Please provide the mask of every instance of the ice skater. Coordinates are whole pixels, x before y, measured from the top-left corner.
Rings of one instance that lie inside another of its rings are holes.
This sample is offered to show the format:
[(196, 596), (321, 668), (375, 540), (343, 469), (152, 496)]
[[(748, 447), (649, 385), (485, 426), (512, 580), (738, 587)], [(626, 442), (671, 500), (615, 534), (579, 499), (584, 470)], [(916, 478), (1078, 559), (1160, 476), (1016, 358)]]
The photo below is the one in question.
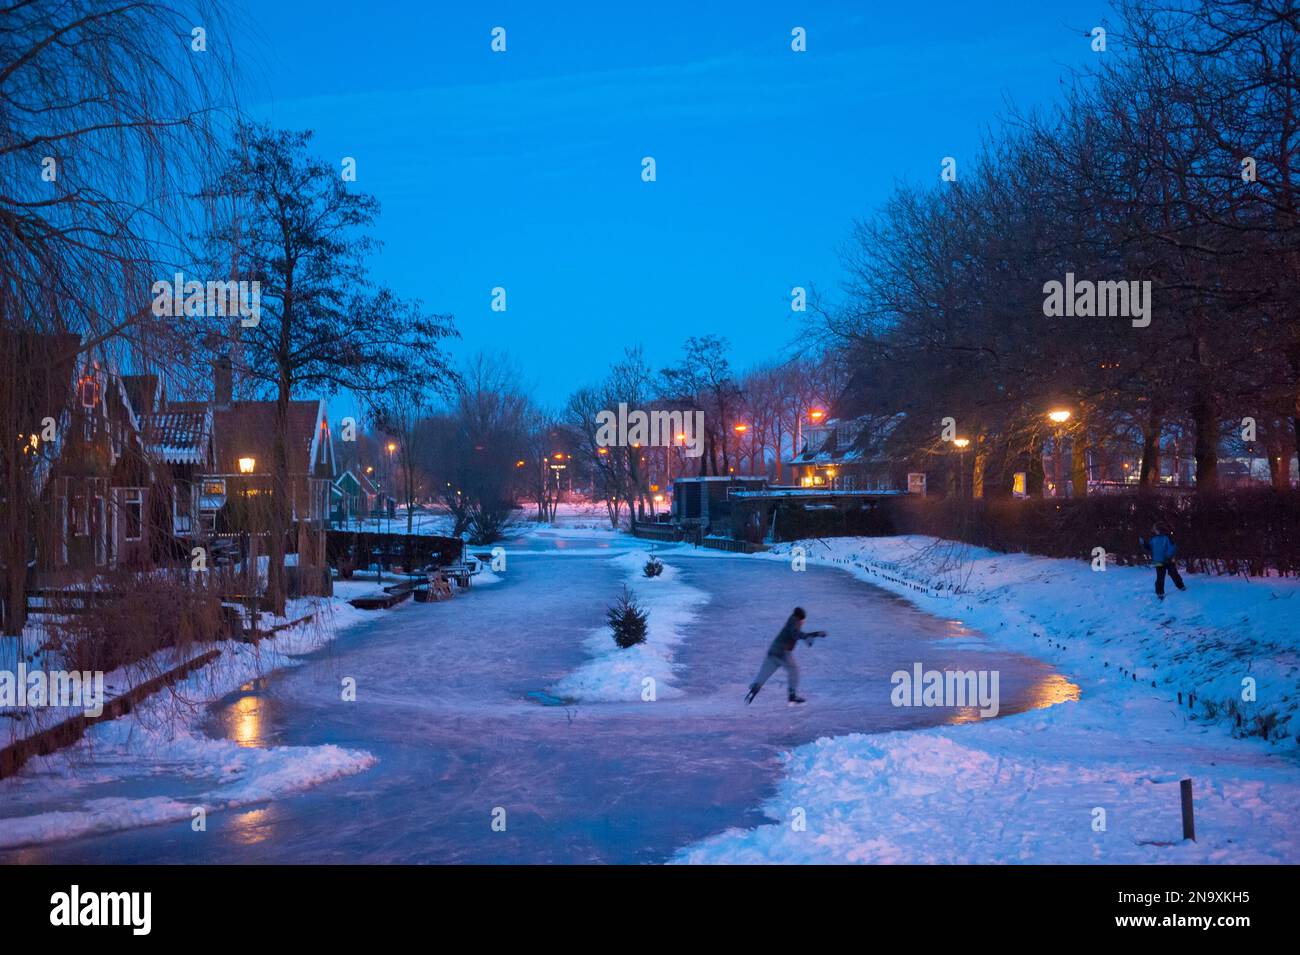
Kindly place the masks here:
[(807, 701), (798, 695), (799, 670), (793, 656), (793, 650), (800, 639), (810, 641), (827, 635), (825, 631), (801, 632), (806, 613), (801, 607), (796, 607), (781, 630), (771, 644), (745, 699), (746, 704), (751, 703), (767, 680), (780, 667), (785, 667), (788, 683), (788, 701), (793, 704), (801, 704)]
[(1155, 592), (1158, 598), (1163, 600), (1165, 596), (1164, 584), (1167, 573), (1179, 591), (1185, 591), (1186, 588), (1177, 568), (1175, 558), (1177, 549), (1166, 526), (1157, 522), (1153, 527), (1153, 536), (1148, 540), (1140, 540), (1143, 547), (1151, 556), (1156, 569)]

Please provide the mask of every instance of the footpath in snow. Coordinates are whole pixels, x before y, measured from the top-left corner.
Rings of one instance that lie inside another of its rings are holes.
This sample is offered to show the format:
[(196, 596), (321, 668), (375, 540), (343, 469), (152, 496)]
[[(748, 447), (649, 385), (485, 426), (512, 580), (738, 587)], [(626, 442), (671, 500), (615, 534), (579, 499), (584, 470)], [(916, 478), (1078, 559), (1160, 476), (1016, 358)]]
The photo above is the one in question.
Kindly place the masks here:
[[(786, 777), (764, 809), (777, 822), (750, 830), (731, 830), (679, 851), (677, 862), (1042, 863), (1293, 863), (1300, 861), (1300, 777), (1295, 722), (1300, 642), (1300, 581), (1187, 576), (1188, 591), (1156, 601), (1151, 569), (1116, 567), (1094, 573), (1088, 563), (998, 553), (931, 538), (912, 537), (803, 540), (748, 559), (790, 560), (800, 546), (810, 562), (836, 566), (912, 601), (921, 609), (980, 630), (1000, 645), (1047, 660), (1082, 686), (1081, 700), (1007, 717), (928, 730), (819, 739), (786, 755)], [(1182, 841), (1178, 780), (1193, 779), (1197, 842)]]

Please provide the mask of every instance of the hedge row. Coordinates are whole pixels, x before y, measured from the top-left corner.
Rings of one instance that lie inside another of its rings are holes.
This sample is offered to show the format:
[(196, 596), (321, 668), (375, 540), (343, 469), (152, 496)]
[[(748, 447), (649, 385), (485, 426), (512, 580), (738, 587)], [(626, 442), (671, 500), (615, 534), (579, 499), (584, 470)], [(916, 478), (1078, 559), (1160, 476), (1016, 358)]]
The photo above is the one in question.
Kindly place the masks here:
[(880, 511), (851, 511), (844, 515), (833, 511), (783, 512), (778, 521), (778, 538), (916, 533), (959, 540), (1001, 552), (1022, 552), (1062, 558), (1091, 559), (1095, 547), (1102, 547), (1116, 564), (1139, 564), (1148, 560), (1139, 539), (1150, 538), (1153, 524), (1159, 520), (1172, 529), (1180, 561), (1193, 571), (1258, 576), (1270, 574), (1300, 575), (1300, 491), (1265, 488), (1212, 494), (1166, 495), (1100, 495), (1071, 499), (1014, 499), (902, 498), (888, 502)]
[(1090, 558), (1095, 547), (1103, 547), (1117, 564), (1138, 564), (1148, 560), (1139, 540), (1150, 537), (1157, 520), (1171, 528), (1180, 560), (1194, 571), (1258, 576), (1270, 573), (1300, 575), (1300, 492), (1260, 489), (1210, 495), (1162, 496), (1142, 495), (1099, 495), (1077, 499), (997, 500), (963, 501), (952, 498), (939, 500), (907, 499), (894, 507), (894, 531), (901, 533), (923, 533), (958, 539), (997, 551), (1031, 553), (1057, 557)]

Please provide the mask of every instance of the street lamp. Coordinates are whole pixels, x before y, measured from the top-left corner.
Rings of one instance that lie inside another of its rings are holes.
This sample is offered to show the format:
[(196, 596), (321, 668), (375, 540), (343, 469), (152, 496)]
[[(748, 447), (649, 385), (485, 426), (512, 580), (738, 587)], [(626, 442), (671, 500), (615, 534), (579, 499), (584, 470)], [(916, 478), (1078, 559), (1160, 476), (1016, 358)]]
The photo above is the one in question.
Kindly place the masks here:
[[(736, 456), (737, 464), (739, 465), (742, 457), (743, 443), (744, 436), (748, 430), (748, 426), (743, 423), (737, 423), (732, 427), (738, 438), (737, 443)], [(752, 460), (751, 462), (751, 471), (752, 469)]]
[(237, 460), (240, 473), (246, 475), (254, 473), (255, 467), (255, 458), (251, 457), (241, 457)]
[[(796, 459), (802, 452), (803, 448), (802, 430), (803, 422), (803, 415), (801, 413), (796, 415), (795, 420), (796, 430), (795, 430), (793, 455)], [(816, 424), (827, 414), (821, 409), (814, 408), (808, 410), (807, 414), (812, 423)], [(780, 462), (778, 452), (778, 472)]]
[(953, 439), (953, 445), (959, 450), (959, 496), (964, 499), (964, 459), (965, 449), (969, 446), (970, 442), (969, 438), (959, 437)]
[(1053, 496), (1062, 496), (1063, 479), (1062, 462), (1063, 427), (1071, 416), (1071, 412), (1065, 408), (1049, 411), (1047, 417), (1056, 425), (1054, 435), (1054, 479)]

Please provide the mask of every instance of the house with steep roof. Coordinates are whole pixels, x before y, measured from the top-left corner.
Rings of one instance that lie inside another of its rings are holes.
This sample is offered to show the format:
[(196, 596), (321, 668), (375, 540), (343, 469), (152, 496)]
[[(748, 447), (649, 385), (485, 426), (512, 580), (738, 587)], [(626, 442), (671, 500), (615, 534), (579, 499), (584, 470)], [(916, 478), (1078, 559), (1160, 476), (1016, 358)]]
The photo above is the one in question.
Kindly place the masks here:
[(345, 526), (350, 523), (360, 523), (383, 511), (380, 492), (365, 472), (355, 473), (350, 469), (346, 469), (335, 481), (334, 486), (335, 491), (331, 506), (331, 522), (337, 526)]
[(884, 491), (906, 489), (906, 468), (885, 454), (885, 444), (903, 418), (902, 414), (889, 416), (864, 415), (856, 418), (829, 418), (817, 427), (804, 430), (804, 446), (782, 463), (791, 469), (792, 480), (798, 487), (838, 490)]
[(122, 377), (106, 363), (91, 360), (84, 362), (69, 383), (70, 393), (59, 420), (42, 495), (48, 506), (48, 522), (38, 563), (45, 569), (91, 569), (123, 565), (144, 567), (153, 564), (168, 547), (166, 536), (154, 532), (163, 525), (158, 512), (163, 502), (154, 493), (154, 473), (140, 430), (140, 421)]

